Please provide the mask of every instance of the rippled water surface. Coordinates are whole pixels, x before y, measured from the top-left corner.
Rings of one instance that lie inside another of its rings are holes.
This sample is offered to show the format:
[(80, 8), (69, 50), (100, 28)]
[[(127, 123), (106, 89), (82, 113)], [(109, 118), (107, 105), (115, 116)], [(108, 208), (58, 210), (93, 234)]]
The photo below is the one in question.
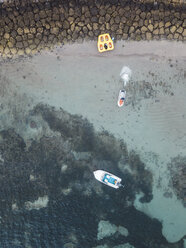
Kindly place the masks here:
[[(103, 65), (102, 72), (110, 66), (109, 73), (99, 74), (98, 57), (90, 56), (90, 59), (80, 58), (71, 63), (71, 57), (67, 56), (66, 60), (59, 60), (54, 55), (50, 55), (51, 66), (47, 67), (46, 58), (40, 61), (40, 57), (35, 58), (35, 62), (31, 60), (20, 61), (16, 63), (4, 62), (0, 80), (1, 84), (0, 149), (0, 247), (15, 248), (33, 247), (88, 248), (98, 247), (111, 248), (115, 247), (122, 248), (130, 247), (141, 248), (164, 248), (168, 247), (183, 248), (182, 232), (183, 226), (177, 231), (181, 237), (171, 243), (166, 240), (165, 236), (169, 234), (171, 210), (168, 203), (172, 204), (173, 209), (179, 205), (180, 209), (176, 219), (185, 218), (181, 215), (184, 210), (184, 184), (185, 166), (184, 135), (177, 136), (184, 133), (183, 126), (186, 111), (183, 102), (184, 72), (179, 63), (149, 55), (144, 58), (137, 57), (140, 63), (136, 63), (136, 57), (132, 55), (126, 58), (114, 56), (111, 64), (106, 57), (102, 58)], [(125, 187), (115, 190), (102, 184), (95, 180), (92, 172), (97, 169), (103, 169), (121, 177)], [(123, 85), (124, 80), (127, 94), (125, 106), (122, 110), (117, 107), (117, 99), (119, 90)], [(177, 86), (173, 87), (172, 82), (177, 78)], [(173, 148), (176, 142), (179, 152)], [(124, 76), (123, 73), (129, 73), (129, 77)], [(136, 197), (141, 199), (137, 204)], [(177, 224), (175, 220), (173, 232)], [(70, 69), (73, 64), (73, 74)], [(167, 158), (169, 150), (171, 155)], [(166, 208), (168, 214), (165, 218)]]

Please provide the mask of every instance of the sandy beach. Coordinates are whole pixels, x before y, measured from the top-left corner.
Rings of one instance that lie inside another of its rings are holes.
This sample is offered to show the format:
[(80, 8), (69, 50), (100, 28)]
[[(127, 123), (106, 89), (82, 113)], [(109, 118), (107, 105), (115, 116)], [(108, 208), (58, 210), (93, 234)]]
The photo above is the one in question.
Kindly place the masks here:
[[(81, 44), (66, 45), (62, 47), (57, 47), (51, 52), (43, 52), (39, 55), (33, 57), (8, 61), (1, 61), (0, 73), (1, 77), (0, 91), (1, 101), (1, 121), (0, 130), (13, 127), (29, 144), (29, 139), (38, 139), (42, 134), (39, 129), (29, 134), (23, 114), (38, 103), (45, 103), (57, 108), (61, 108), (70, 113), (79, 115), (89, 120), (97, 131), (106, 130), (126, 143), (129, 151), (134, 150), (138, 153), (148, 169), (153, 173), (153, 201), (143, 204), (138, 201), (140, 195), (136, 196), (135, 207), (153, 218), (159, 219), (163, 225), (163, 234), (169, 242), (177, 242), (186, 235), (186, 209), (181, 201), (177, 199), (174, 191), (170, 186), (170, 165), (173, 158), (186, 156), (186, 101), (185, 97), (186, 83), (186, 45), (181, 42), (170, 42), (164, 41), (140, 42), (127, 42), (121, 41), (116, 43), (114, 51), (102, 54), (98, 53), (95, 41)], [(124, 87), (119, 75), (123, 66), (128, 66), (132, 71), (132, 78), (126, 87), (127, 95), (125, 107), (118, 108), (117, 103), (118, 91)], [(17, 122), (15, 117), (22, 120)]]

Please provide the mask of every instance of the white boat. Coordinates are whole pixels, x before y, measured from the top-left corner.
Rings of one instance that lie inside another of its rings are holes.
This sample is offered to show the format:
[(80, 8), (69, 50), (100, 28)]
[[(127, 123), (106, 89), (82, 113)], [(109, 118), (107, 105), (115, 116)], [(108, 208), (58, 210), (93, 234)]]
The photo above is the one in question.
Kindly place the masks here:
[(93, 172), (96, 179), (102, 183), (114, 188), (117, 189), (122, 186), (124, 186), (121, 183), (122, 179), (108, 172), (101, 170), (97, 170)]
[(119, 102), (117, 102), (119, 107), (121, 107), (125, 104), (124, 103), (126, 96), (126, 91), (124, 90), (120, 90), (119, 92), (118, 101)]

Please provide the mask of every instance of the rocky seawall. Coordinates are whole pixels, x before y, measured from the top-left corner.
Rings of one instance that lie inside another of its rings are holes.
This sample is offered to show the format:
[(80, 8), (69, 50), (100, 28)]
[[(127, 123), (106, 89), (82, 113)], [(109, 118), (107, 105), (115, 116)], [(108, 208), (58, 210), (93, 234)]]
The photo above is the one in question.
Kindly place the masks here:
[(81, 42), (84, 40), (96, 40), (98, 35), (102, 33), (108, 32), (117, 40), (143, 40), (162, 39), (186, 41), (186, 12), (185, 3), (173, 1), (172, 3), (167, 2), (117, 1), (98, 2), (94, 1), (83, 2), (81, 1), (41, 1), (33, 2), (10, 1), (1, 3), (0, 20), (0, 54), (4, 57), (12, 57), (15, 55), (34, 54), (43, 49), (49, 49), (56, 45), (62, 45), (71, 42)]

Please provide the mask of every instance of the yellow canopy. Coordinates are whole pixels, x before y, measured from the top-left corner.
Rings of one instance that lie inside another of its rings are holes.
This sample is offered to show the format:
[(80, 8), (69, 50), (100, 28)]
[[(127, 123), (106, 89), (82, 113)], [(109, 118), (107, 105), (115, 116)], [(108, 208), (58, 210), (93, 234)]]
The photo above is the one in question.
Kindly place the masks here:
[(98, 41), (97, 43), (98, 47), (98, 51), (101, 53), (107, 51), (113, 50), (114, 49), (114, 45), (112, 40), (109, 34), (107, 32), (106, 34), (102, 34), (98, 36)]

